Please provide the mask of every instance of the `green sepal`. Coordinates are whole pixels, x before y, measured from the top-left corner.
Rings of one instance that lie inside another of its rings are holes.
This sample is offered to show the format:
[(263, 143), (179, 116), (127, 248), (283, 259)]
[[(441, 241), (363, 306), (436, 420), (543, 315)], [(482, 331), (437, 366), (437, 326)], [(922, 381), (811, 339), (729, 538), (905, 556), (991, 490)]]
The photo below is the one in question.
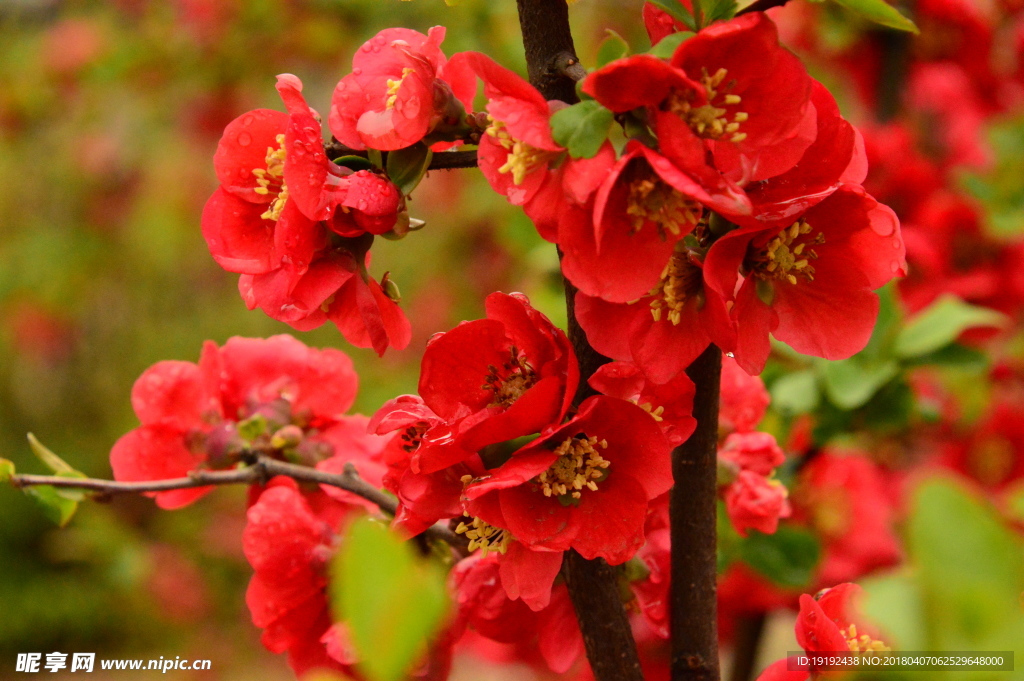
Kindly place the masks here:
[(432, 159), (433, 153), (426, 145), (421, 142), (405, 148), (389, 152), (386, 163), (386, 171), (390, 179), (398, 188), (403, 195), (409, 195), (420, 182), (425, 175)]

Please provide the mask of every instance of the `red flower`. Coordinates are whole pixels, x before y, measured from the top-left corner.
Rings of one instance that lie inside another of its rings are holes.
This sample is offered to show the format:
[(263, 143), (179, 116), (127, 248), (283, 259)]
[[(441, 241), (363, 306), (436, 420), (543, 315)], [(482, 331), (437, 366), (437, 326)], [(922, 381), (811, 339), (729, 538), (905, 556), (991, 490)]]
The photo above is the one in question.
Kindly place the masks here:
[[(558, 225), (558, 242), (564, 252), (562, 263), (563, 272), (584, 294), (619, 303), (631, 301), (650, 292), (662, 277), (677, 242), (693, 231), (702, 213), (702, 204), (717, 205), (722, 197), (714, 197), (659, 154), (636, 141), (631, 141), (624, 156), (604, 173), (606, 178), (597, 190), (592, 205), (588, 203), (584, 209), (564, 210)], [(611, 147), (598, 157), (608, 167), (612, 160)]]
[(723, 446), (719, 449), (718, 454), (719, 459), (731, 462), (741, 470), (751, 471), (762, 476), (769, 476), (774, 469), (785, 462), (785, 454), (778, 445), (773, 435), (763, 432), (749, 432), (745, 433), (733, 433), (727, 437)]
[(490, 640), (515, 647), (517, 658), (531, 660), (539, 652), (541, 661), (552, 671), (564, 675), (584, 653), (583, 640), (565, 585), (559, 585), (552, 595), (551, 602), (538, 611), (530, 610), (523, 602), (509, 598), (500, 585), (498, 557), (492, 554), (488, 556), (474, 556), (459, 562), (452, 571), (451, 582), (453, 590), (457, 592), (458, 614), (460, 622)]
[(875, 637), (862, 622), (857, 622), (853, 601), (861, 592), (860, 586), (852, 583), (846, 583), (824, 590), (813, 597), (806, 594), (800, 597), (800, 608), (795, 629), (797, 641), (806, 652), (883, 651), (891, 650)]
[(419, 534), (439, 520), (462, 515), (461, 495), (463, 487), (462, 476), (482, 473), (484, 468), (475, 452), (460, 450), (448, 458), (461, 462), (427, 473), (421, 470), (421, 448), (426, 452), (431, 452), (433, 447), (445, 447), (450, 445), (452, 430), (415, 395), (402, 395), (384, 404), (368, 423), (368, 430), (377, 434), (397, 433), (389, 442), (383, 453), (388, 470), (383, 480), (384, 486), (398, 497), (399, 504), (393, 524), (412, 535)]
[(643, 543), (643, 527), (649, 502), (672, 486), (669, 444), (647, 412), (623, 400), (599, 396), (584, 401), (575, 418), (515, 452), (507, 462), (467, 486), (465, 493), (467, 514), (509, 532), (517, 540), (532, 547), (556, 551), (574, 549), (587, 558), (603, 557), (615, 565), (628, 560)]
[(265, 630), (260, 642), (269, 650), (276, 653), (287, 652), (290, 666), (299, 677), (310, 669), (323, 668), (351, 672), (350, 666), (356, 661), (345, 641), (336, 640), (342, 630), (332, 626), (327, 595), (327, 565), (337, 546), (339, 526), (349, 511), (343, 504), (328, 502), (314, 512), (291, 478), (275, 478), (247, 513), (248, 521), (242, 537), (245, 555), (255, 571), (245, 595), (255, 625)]
[(447, 68), (447, 60), (439, 47), (445, 36), (445, 27), (435, 26), (425, 35), (407, 28), (392, 28), (381, 31), (354, 54), (352, 72), (339, 82), (334, 92), (329, 120), (331, 131), (341, 143), (353, 149), (398, 150), (417, 143), (441, 125), (452, 126), (459, 124), (475, 93), (475, 82)]
[(677, 446), (686, 440), (696, 428), (696, 421), (692, 415), (692, 410), (695, 387), (685, 372), (681, 372), (667, 383), (657, 384), (649, 382), (636, 365), (626, 362), (611, 362), (600, 367), (588, 380), (591, 387), (604, 394), (633, 402), (651, 414), (672, 446)]
[[(830, 359), (846, 359), (863, 348), (871, 335), (878, 309), (878, 298), (872, 291), (906, 271), (903, 243), (895, 214), (856, 187), (842, 187), (785, 228), (765, 230), (733, 230), (713, 244), (705, 262), (705, 275), (710, 287), (727, 297), (736, 296), (732, 313), (739, 331), (734, 355), (741, 366), (750, 373), (760, 373), (770, 352), (769, 333), (800, 352)], [(736, 287), (737, 271), (745, 275), (740, 286)]]
[[(272, 317), (302, 330), (312, 330), (331, 318), (352, 344), (373, 348), (381, 355), (389, 344), (401, 348), (407, 344), (411, 333), (403, 314), (366, 272), (367, 234), (382, 234), (394, 227), (403, 199), (390, 181), (369, 171), (353, 172), (330, 163), (323, 152), (319, 123), (301, 96), (301, 83), (293, 76), (279, 76), (278, 88), (289, 109), (289, 115), (269, 110), (256, 110), (239, 117), (227, 127), (214, 158), (221, 185), (203, 208), (202, 231), (213, 257), (224, 269), (242, 274), (239, 289), (249, 309), (259, 307)], [(332, 239), (332, 232), (341, 236), (366, 238)]]
[[(279, 453), (288, 450), (292, 456), (314, 463), (336, 454), (345, 455), (332, 429), (343, 427), (349, 417), (343, 416), (354, 400), (358, 381), (349, 358), (337, 349), (315, 350), (286, 335), (265, 339), (232, 338), (219, 350), (213, 342), (206, 342), (199, 364), (176, 361), (161, 362), (148, 369), (134, 384), (131, 401), (142, 425), (120, 438), (111, 451), (111, 466), (117, 480), (140, 481), (182, 477), (201, 467), (222, 468), (234, 465), (246, 444), (238, 433), (237, 422), (258, 416), (267, 423), (263, 443)], [(210, 487), (151, 493), (163, 509), (185, 506), (209, 491)], [(287, 428), (281, 441), (275, 445), (273, 436)]]
[[(643, 106), (649, 110), (663, 155), (709, 189), (730, 186), (719, 171), (723, 171), (740, 184), (777, 175), (794, 166), (814, 137), (814, 111), (808, 105), (811, 83), (799, 59), (779, 45), (776, 27), (763, 13), (750, 13), (726, 22), (715, 23), (681, 44), (668, 63), (648, 54), (615, 61), (590, 75), (582, 88), (614, 112), (626, 112)], [(715, 163), (709, 166), (704, 150), (712, 152)]]
[(727, 311), (724, 298), (714, 290), (705, 286), (701, 265), (685, 251), (672, 253), (670, 260), (663, 270), (660, 282), (644, 296), (631, 303), (611, 303), (579, 292), (576, 296), (576, 315), (591, 345), (601, 353), (614, 359), (634, 362), (652, 383), (666, 383), (686, 368), (712, 342), (727, 350), (734, 346), (736, 331)]
[[(564, 149), (553, 140), (549, 124), (552, 108), (539, 91), (515, 73), (499, 65), (486, 55), (475, 52), (467, 52), (452, 56), (451, 69), (471, 74), (482, 79), (487, 100), (488, 126), (481, 138), (478, 149), (479, 168), (494, 189), (514, 205), (522, 205), (531, 214), (531, 202), (547, 179), (549, 167), (553, 161), (561, 156)], [(553, 241), (549, 231), (538, 225), (541, 235)]]
[(815, 456), (802, 470), (793, 496), (796, 509), (796, 519), (808, 522), (822, 541), (823, 557), (817, 576), (817, 584), (829, 584), (856, 579), (877, 570), (898, 564), (903, 555), (895, 532), (896, 510), (881, 470), (863, 455), (839, 455), (826, 451)]
[(773, 534), (777, 529), (779, 519), (787, 517), (791, 514), (791, 508), (787, 499), (788, 494), (782, 483), (750, 470), (741, 470), (738, 474), (736, 480), (726, 487), (724, 497), (727, 513), (736, 531), (742, 536), (746, 536), (749, 529), (755, 529), (766, 534)]
[(430, 340), (422, 361), (419, 390), (424, 402), (452, 431), (451, 446), (420, 451), (419, 466), (423, 472), (433, 472), (461, 460), (465, 451), (474, 452), (488, 445), (536, 433), (564, 418), (575, 394), (579, 376), (575, 357), (565, 334), (531, 306), (524, 295), (495, 293), (486, 299), (487, 319), (466, 322)]
[[(800, 597), (800, 609), (795, 628), (797, 642), (806, 652), (836, 654), (850, 652), (885, 652), (891, 649), (882, 642), (874, 638), (874, 634), (856, 617), (853, 600), (861, 593), (860, 587), (852, 583), (843, 583), (812, 596), (805, 594)], [(796, 657), (775, 662), (758, 677), (758, 681), (805, 681), (810, 678), (818, 679), (828, 671), (830, 667), (802, 666)]]

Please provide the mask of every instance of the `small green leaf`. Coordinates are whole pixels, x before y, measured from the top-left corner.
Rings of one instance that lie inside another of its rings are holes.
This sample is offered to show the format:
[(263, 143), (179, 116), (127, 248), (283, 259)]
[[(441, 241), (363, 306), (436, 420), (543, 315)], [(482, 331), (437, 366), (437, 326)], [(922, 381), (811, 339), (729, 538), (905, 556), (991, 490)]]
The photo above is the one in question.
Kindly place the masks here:
[(258, 437), (268, 433), (268, 423), (265, 417), (261, 414), (257, 413), (242, 421), (237, 423), (237, 431), (239, 436), (249, 444)]
[(59, 490), (49, 485), (26, 486), (23, 491), (39, 503), (45, 515), (60, 527), (64, 527), (70, 520), (77, 509), (78, 503), (59, 493)]
[(27, 436), (30, 446), (34, 454), (49, 468), (56, 474), (77, 474), (76, 477), (86, 477), (71, 466), (53, 452), (46, 447), (30, 432)]
[(771, 386), (772, 403), (775, 408), (791, 414), (801, 414), (811, 412), (819, 405), (820, 393), (816, 374), (810, 370), (805, 370), (786, 374), (777, 379)]
[(607, 36), (603, 39), (598, 48), (597, 58), (596, 63), (597, 67), (601, 67), (616, 60), (626, 57), (630, 54), (630, 48), (628, 43), (620, 34), (615, 31), (610, 29), (606, 29)]
[(433, 155), (432, 151), (424, 143), (418, 143), (405, 148), (389, 152), (386, 163), (386, 171), (392, 182), (396, 185), (403, 195), (409, 195), (424, 177)]
[(952, 295), (944, 295), (933, 304), (910, 320), (897, 337), (894, 349), (896, 356), (903, 358), (918, 357), (937, 350), (953, 342), (967, 329), (981, 327), (999, 327), (1007, 324), (1007, 319), (1003, 314), (987, 308), (971, 305)]
[(914, 22), (904, 16), (897, 10), (883, 0), (834, 0), (839, 4), (873, 22), (888, 27), (917, 34), (919, 31)]
[(663, 59), (670, 59), (681, 44), (695, 35), (695, 33), (688, 31), (682, 31), (668, 35), (651, 48), (648, 53)]
[(822, 371), (826, 393), (831, 402), (842, 409), (849, 410), (858, 408), (867, 403), (875, 393), (899, 373), (899, 366), (895, 361), (877, 362), (863, 362), (858, 357), (845, 360), (825, 362)]
[(990, 367), (991, 359), (988, 354), (980, 350), (956, 343), (952, 343), (932, 352), (907, 360), (907, 364), (911, 366), (936, 366), (951, 367), (974, 373), (984, 372)]
[(426, 640), (436, 632), (447, 605), (444, 573), (438, 565), (418, 559), (412, 547), (378, 521), (363, 517), (352, 524), (332, 565), (331, 600), (335, 614), (347, 623), (360, 659), (359, 669), (370, 681), (396, 681), (404, 676), (425, 650)]
[(708, 25), (714, 21), (732, 19), (738, 9), (736, 0), (704, 0), (705, 4), (704, 14), (705, 16), (705, 25)]
[(795, 588), (809, 585), (820, 556), (820, 545), (816, 537), (809, 531), (781, 524), (774, 534), (769, 535), (754, 531), (741, 543), (742, 560), (755, 570), (777, 584)]
[(551, 116), (551, 128), (553, 137), (556, 142), (566, 148), (572, 158), (590, 158), (597, 154), (607, 137), (614, 119), (614, 114), (595, 100), (581, 102), (558, 111)]
[(0, 484), (8, 483), (15, 474), (15, 466), (13, 462), (6, 459), (0, 458)]

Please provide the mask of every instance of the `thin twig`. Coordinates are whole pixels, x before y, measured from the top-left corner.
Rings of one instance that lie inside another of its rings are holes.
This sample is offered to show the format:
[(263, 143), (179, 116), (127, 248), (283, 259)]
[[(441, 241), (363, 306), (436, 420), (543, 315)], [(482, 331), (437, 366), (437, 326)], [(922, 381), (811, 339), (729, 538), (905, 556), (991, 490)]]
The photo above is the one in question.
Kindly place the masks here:
[[(478, 166), (477, 151), (474, 149), (466, 151), (447, 151), (434, 153), (427, 170), (470, 168)], [(335, 140), (324, 145), (325, 152), (329, 158), (336, 159), (345, 156), (357, 156), (365, 159), (367, 151), (352, 149)], [(385, 161), (387, 152), (383, 152)]]
[[(90, 478), (21, 474), (12, 475), (9, 482), (17, 488), (40, 485), (94, 491), (109, 495), (151, 493), (210, 486), (237, 484), (264, 484), (270, 478), (279, 475), (289, 477), (297, 481), (325, 485), (345, 490), (374, 504), (387, 514), (394, 515), (397, 509), (397, 501), (391, 496), (362, 479), (352, 463), (347, 463), (343, 473), (335, 474), (262, 456), (258, 456), (253, 464), (244, 468), (228, 470), (194, 470), (186, 477), (152, 481), (129, 482)], [(443, 541), (460, 550), (464, 547), (465, 542), (444, 523), (439, 523), (425, 530), (429, 537)]]
[(775, 7), (779, 7), (787, 4), (788, 0), (756, 0), (752, 4), (738, 11), (736, 16), (743, 14), (753, 12), (762, 12)]

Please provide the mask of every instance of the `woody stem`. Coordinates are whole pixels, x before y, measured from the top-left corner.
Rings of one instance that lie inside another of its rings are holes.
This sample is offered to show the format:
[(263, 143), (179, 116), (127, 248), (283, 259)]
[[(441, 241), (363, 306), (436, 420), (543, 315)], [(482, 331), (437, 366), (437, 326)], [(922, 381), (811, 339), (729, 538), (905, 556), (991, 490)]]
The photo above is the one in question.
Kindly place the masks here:
[(670, 493), (671, 555), (671, 610), (672, 681), (719, 681), (719, 669), (717, 631), (716, 554), (717, 530), (717, 469), (716, 465), (721, 364), (721, 351), (711, 344), (686, 370), (696, 387), (693, 414), (697, 421), (696, 429), (689, 439), (672, 452), (674, 486)]

